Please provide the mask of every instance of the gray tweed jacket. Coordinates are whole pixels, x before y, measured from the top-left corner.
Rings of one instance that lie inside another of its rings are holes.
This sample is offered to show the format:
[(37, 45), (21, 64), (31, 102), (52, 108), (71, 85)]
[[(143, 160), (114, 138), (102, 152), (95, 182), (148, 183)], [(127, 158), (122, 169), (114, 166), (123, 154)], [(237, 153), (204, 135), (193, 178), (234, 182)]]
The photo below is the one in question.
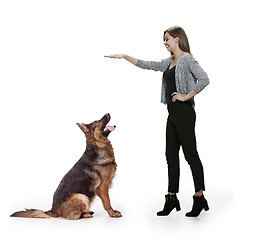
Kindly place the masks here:
[[(178, 61), (176, 65), (175, 75), (177, 92), (183, 94), (188, 94), (192, 89), (197, 93), (201, 92), (209, 83), (209, 79), (207, 75), (203, 69), (199, 65), (192, 55), (186, 52), (183, 52)], [(158, 61), (148, 61), (138, 60), (136, 66), (140, 68), (145, 69), (164, 72), (172, 61), (171, 57)], [(163, 77), (162, 79), (161, 98), (162, 103), (166, 104), (166, 83)], [(190, 101), (194, 104), (194, 98), (192, 98), (188, 101)]]

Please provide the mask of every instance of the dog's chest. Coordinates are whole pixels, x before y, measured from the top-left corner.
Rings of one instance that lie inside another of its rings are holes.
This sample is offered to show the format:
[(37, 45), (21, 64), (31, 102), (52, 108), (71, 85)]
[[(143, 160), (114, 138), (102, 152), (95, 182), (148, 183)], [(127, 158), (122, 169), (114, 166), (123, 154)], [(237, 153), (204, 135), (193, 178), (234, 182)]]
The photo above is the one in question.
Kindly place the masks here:
[(109, 163), (111, 164), (101, 165), (97, 165), (94, 167), (99, 173), (101, 177), (101, 180), (104, 181), (110, 181), (114, 178), (116, 170), (117, 165), (115, 164), (117, 163)]
[(97, 152), (97, 157), (96, 161), (97, 163), (102, 165), (103, 164), (114, 162), (115, 162), (114, 153), (112, 148), (108, 149), (108, 148), (106, 149), (99, 149)]
[(116, 169), (117, 165), (116, 166), (115, 159), (113, 153), (113, 152), (100, 151), (97, 161), (97, 165), (95, 165), (96, 170), (99, 172), (103, 180), (112, 180), (115, 174)]

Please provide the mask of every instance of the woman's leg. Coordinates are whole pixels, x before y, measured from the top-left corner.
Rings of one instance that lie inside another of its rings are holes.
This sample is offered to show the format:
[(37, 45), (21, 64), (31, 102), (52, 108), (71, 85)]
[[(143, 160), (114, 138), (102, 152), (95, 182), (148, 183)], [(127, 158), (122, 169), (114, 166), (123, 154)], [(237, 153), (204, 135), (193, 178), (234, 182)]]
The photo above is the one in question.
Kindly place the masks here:
[(186, 160), (190, 166), (191, 169), (194, 182), (195, 191), (198, 195), (202, 195), (202, 193), (205, 189), (204, 177), (204, 173), (203, 166), (199, 157), (197, 150), (196, 142), (195, 129), (195, 123), (196, 117), (194, 109), (192, 107), (185, 110), (188, 111), (179, 119), (177, 129), (178, 136), (181, 143), (184, 154)]
[(168, 191), (170, 195), (174, 194), (179, 192), (179, 186), (180, 172), (179, 155), (180, 143), (177, 134), (176, 128), (169, 115), (167, 122), (166, 135), (166, 156), (168, 167)]
[(199, 197), (203, 195), (203, 190), (201, 188), (201, 190), (195, 193), (195, 196)]
[(177, 198), (176, 194), (179, 190), (179, 177), (180, 173), (179, 164), (179, 154), (180, 144), (177, 137), (177, 134), (174, 123), (171, 120), (170, 116), (169, 116), (167, 121), (166, 138), (166, 155), (168, 166), (168, 192), (169, 192), (165, 197), (165, 202), (163, 210), (157, 213), (158, 216), (165, 216), (169, 215), (171, 211), (172, 211), (175, 207), (177, 211), (180, 211), (180, 204), (178, 199)]

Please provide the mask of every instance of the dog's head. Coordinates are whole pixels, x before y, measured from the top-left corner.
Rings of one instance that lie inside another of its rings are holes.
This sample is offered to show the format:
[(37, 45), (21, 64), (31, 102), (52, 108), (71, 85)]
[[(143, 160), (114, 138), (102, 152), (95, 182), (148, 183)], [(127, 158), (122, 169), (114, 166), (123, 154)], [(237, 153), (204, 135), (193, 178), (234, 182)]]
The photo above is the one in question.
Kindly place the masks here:
[(106, 125), (109, 123), (110, 119), (111, 118), (109, 113), (107, 113), (99, 120), (93, 122), (89, 124), (81, 123), (76, 123), (85, 134), (87, 141), (94, 141), (101, 140), (108, 137), (108, 136), (116, 127), (115, 125), (113, 126)]

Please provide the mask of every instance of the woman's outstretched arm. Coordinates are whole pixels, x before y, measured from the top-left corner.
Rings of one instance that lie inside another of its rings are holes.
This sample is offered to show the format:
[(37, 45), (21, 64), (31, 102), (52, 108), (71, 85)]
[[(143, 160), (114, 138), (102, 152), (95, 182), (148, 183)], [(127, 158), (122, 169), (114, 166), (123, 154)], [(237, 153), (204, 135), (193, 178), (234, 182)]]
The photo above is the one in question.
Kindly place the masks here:
[(123, 58), (128, 61), (132, 63), (138, 67), (144, 69), (157, 71), (161, 71), (163, 72), (168, 66), (171, 62), (172, 61), (170, 57), (165, 59), (163, 59), (160, 61), (143, 61), (125, 54), (115, 54), (113, 55), (106, 55), (105, 57), (121, 59)]

